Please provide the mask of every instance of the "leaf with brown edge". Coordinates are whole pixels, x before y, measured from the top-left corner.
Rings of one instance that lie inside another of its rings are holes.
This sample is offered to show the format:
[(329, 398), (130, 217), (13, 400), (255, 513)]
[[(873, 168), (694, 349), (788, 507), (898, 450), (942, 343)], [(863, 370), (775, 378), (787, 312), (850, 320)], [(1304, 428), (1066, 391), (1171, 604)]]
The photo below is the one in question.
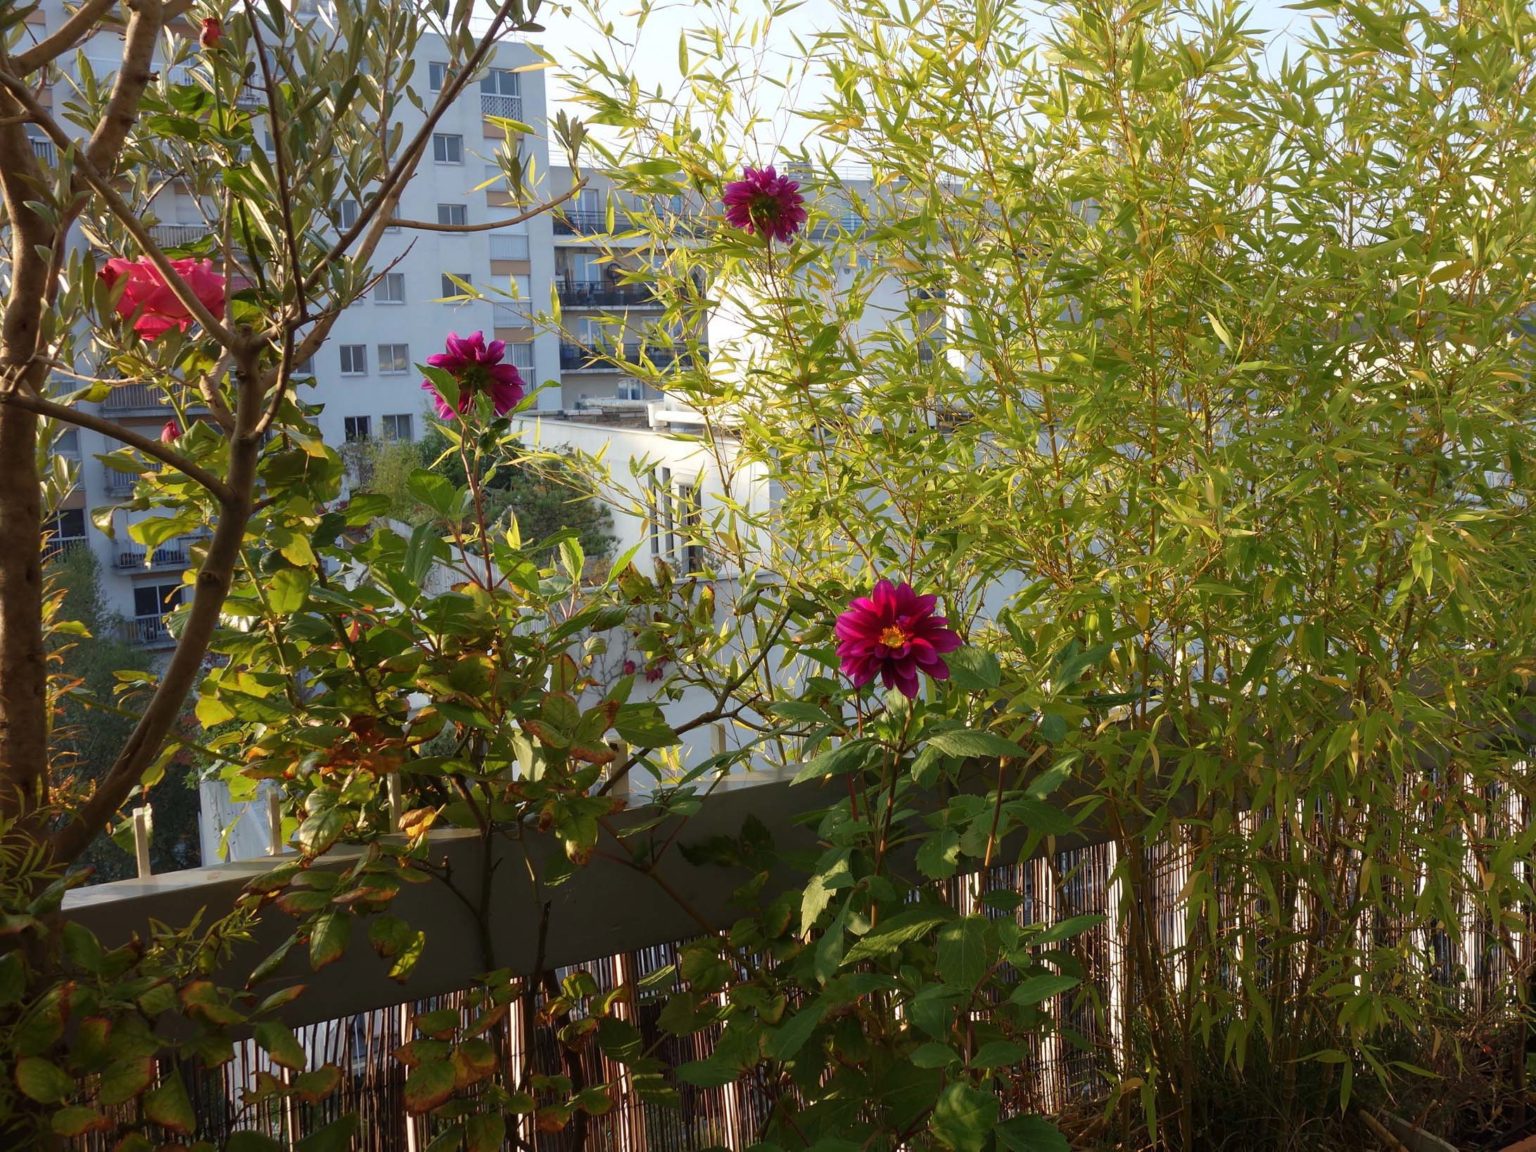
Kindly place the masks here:
[(419, 1064), (408, 1077), (404, 1086), (404, 1097), (407, 1111), (413, 1114), (421, 1114), (429, 1111), (447, 1101), (453, 1094), (455, 1087), (455, 1073), (453, 1065), (447, 1061), (430, 1061)]
[(352, 926), (352, 916), (344, 911), (331, 911), (318, 917), (311, 928), (310, 947), (311, 966), (317, 971), (339, 960), (345, 952)]
[(75, 1081), (66, 1072), (47, 1060), (36, 1056), (26, 1056), (17, 1062), (14, 1078), (18, 1088), (29, 1099), (42, 1104), (55, 1104), (67, 1099), (73, 1092)]
[(461, 1089), (469, 1086), (494, 1073), (498, 1063), (495, 1051), (489, 1043), (482, 1039), (474, 1038), (465, 1041), (454, 1050), (451, 1060), (455, 1075), (455, 1087)]
[(306, 1057), (302, 1047), (288, 1027), (276, 1021), (267, 1020), (257, 1023), (252, 1031), (258, 1045), (267, 1052), (273, 1062), (294, 1071), (303, 1071), (306, 1065)]
[(124, 1103), (145, 1090), (153, 1080), (155, 1071), (155, 1062), (152, 1056), (141, 1056), (115, 1060), (103, 1071), (96, 1102), (105, 1107)]
[(92, 1108), (76, 1105), (72, 1105), (60, 1109), (54, 1113), (50, 1121), (53, 1131), (59, 1135), (69, 1138), (79, 1137), (89, 1132), (106, 1130), (112, 1127), (112, 1122), (104, 1115)]
[(424, 836), (436, 821), (439, 814), (437, 808), (416, 808), (403, 813), (399, 822), (399, 831), (414, 841)]
[(303, 1073), (294, 1078), (292, 1086), (294, 1095), (305, 1103), (314, 1103), (333, 1093), (341, 1081), (341, 1070), (336, 1065), (326, 1065), (318, 1069)]
[(172, 1071), (161, 1084), (150, 1091), (145, 1097), (143, 1103), (144, 1114), (150, 1120), (170, 1130), (184, 1134), (192, 1133), (196, 1125), (196, 1116), (185, 1085), (176, 1072)]
[(498, 1114), (468, 1116), (465, 1121), (466, 1152), (499, 1152), (505, 1142), (506, 1132), (506, 1125), (504, 1117)]

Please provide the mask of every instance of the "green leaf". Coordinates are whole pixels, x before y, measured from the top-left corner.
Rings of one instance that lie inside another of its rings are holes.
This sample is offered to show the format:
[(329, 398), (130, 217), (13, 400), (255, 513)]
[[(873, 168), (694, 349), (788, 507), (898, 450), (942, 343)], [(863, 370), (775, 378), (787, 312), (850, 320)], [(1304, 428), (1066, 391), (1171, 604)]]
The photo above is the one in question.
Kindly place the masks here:
[(266, 1135), (253, 1130), (246, 1129), (232, 1133), (224, 1145), (224, 1152), (287, 1152), (285, 1145)]
[(614, 726), (621, 737), (631, 745), (641, 748), (657, 748), (666, 747), (680, 743), (681, 739), (667, 723), (658, 706), (648, 703), (622, 705), (616, 716)]
[(310, 949), (310, 961), (313, 968), (317, 971), (340, 959), (345, 952), (352, 928), (352, 915), (344, 910), (334, 910), (320, 915), (311, 926)]
[(93, 1108), (75, 1105), (58, 1109), (51, 1117), (51, 1127), (56, 1134), (71, 1138), (78, 1137), (88, 1132), (112, 1127), (112, 1123), (107, 1117)]
[(294, 1071), (303, 1071), (306, 1065), (306, 1057), (303, 1049), (290, 1029), (278, 1021), (260, 1021), (254, 1025), (253, 1034), (258, 1045), (269, 1055), (273, 1062)]
[(1080, 982), (1076, 977), (1054, 974), (1045, 974), (1028, 978), (1020, 982), (1009, 996), (1010, 1002), (1023, 1006), (1035, 1005), (1076, 987)]
[(997, 1142), (999, 1149), (1009, 1152), (1070, 1152), (1070, 1145), (1062, 1133), (1050, 1122), (1039, 1116), (1018, 1116), (1003, 1122), (996, 1129)]
[(813, 1033), (825, 1013), (827, 1006), (817, 999), (804, 1007), (772, 1033), (767, 1040), (766, 1051), (769, 1058), (780, 1061), (787, 1061), (801, 1049)]
[(999, 1104), (995, 1094), (982, 1091), (964, 1080), (947, 1085), (935, 1106), (930, 1121), (930, 1129), (940, 1144), (957, 1152), (984, 1152), (995, 1129)]
[(998, 757), (1023, 758), (1029, 754), (1016, 743), (990, 732), (968, 729), (937, 733), (928, 741), (930, 746), (947, 755), (964, 758), (977, 757)]
[(870, 761), (880, 755), (881, 749), (874, 741), (866, 738), (860, 738), (846, 742), (815, 757), (797, 773), (792, 782), (798, 784), (823, 777), (840, 775), (860, 770)]
[(506, 1120), (501, 1114), (481, 1114), (467, 1117), (465, 1121), (465, 1138), (466, 1152), (501, 1152), (506, 1139)]
[(989, 939), (991, 924), (985, 917), (974, 916), (942, 926), (938, 936), (937, 953), (938, 976), (946, 983), (973, 988), (984, 979), (990, 967), (995, 947)]
[(944, 657), (949, 670), (951, 682), (963, 691), (976, 691), (999, 688), (1001, 680), (1001, 669), (997, 658), (991, 653), (967, 644)]
[(308, 1136), (298, 1141), (295, 1147), (296, 1152), (349, 1152), (353, 1145), (360, 1118), (354, 1111), (343, 1116)]
[(847, 965), (891, 955), (906, 944), (920, 939), (954, 918), (953, 913), (943, 914), (924, 909), (914, 909), (895, 916), (864, 937), (848, 950), (842, 964)]
[(7, 1006), (21, 1002), (26, 990), (26, 970), (19, 952), (12, 951), (0, 956), (0, 1006)]
[(447, 1061), (422, 1061), (408, 1076), (404, 1086), (404, 1096), (407, 1112), (418, 1115), (430, 1111), (447, 1101), (452, 1095), (455, 1085), (455, 1074), (452, 1064)]
[(75, 1090), (75, 1080), (64, 1071), (49, 1061), (37, 1056), (27, 1056), (18, 1061), (15, 1070), (15, 1079), (17, 1086), (25, 1096), (41, 1104), (56, 1104), (68, 1098)]
[(911, 1053), (908, 1059), (914, 1066), (927, 1069), (948, 1067), (959, 1060), (959, 1055), (951, 1045), (934, 1042), (929, 1042), (921, 1045)]
[(116, 1058), (104, 1069), (97, 1095), (97, 1104), (107, 1107), (125, 1103), (142, 1093), (152, 1083), (155, 1073), (155, 1062), (153, 1056), (146, 1055)]
[(186, 1088), (177, 1069), (172, 1069), (161, 1083), (144, 1096), (143, 1107), (146, 1117), (161, 1126), (182, 1134), (190, 1134), (196, 1126), (196, 1115)]
[(271, 575), (265, 586), (270, 608), (275, 614), (290, 615), (299, 611), (305, 602), (312, 578), (308, 570), (296, 567), (281, 569)]

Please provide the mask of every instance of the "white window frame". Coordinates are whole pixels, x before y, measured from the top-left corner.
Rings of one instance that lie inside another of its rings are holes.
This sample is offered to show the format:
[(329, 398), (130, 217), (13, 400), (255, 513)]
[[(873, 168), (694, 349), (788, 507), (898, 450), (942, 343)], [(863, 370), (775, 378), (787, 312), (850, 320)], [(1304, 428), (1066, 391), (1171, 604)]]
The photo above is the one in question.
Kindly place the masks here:
[(386, 272), (381, 275), (372, 294), (375, 304), (401, 305), (406, 304), (405, 277), (403, 272)]
[(437, 208), (438, 224), (446, 226), (463, 226), (468, 224), (468, 218), (467, 205), (460, 203), (438, 203)]
[(389, 441), (397, 440), (407, 442), (414, 442), (414, 419), (411, 413), (401, 413), (399, 414), (386, 414), (381, 417), (381, 435), (384, 440)]
[[(344, 344), (339, 346), (340, 376), (364, 376), (368, 374), (367, 348), (366, 344)], [(352, 367), (347, 367), (350, 359)]]
[(440, 92), (450, 79), (450, 70), (448, 62), (442, 61), (430, 61), (428, 65), (428, 89), (432, 92)]
[(344, 416), (344, 442), (349, 443), (364, 442), (372, 439), (371, 415)]
[[(450, 275), (456, 277), (463, 282), (472, 286), (473, 282), (472, 274), (468, 272), (440, 273), (441, 297), (453, 297), (463, 295), (465, 291), (450, 279)], [(467, 300), (454, 302), (459, 304), (471, 302)]]
[[(380, 375), (402, 375), (410, 372), (410, 360), (409, 345), (405, 343), (379, 343), (376, 348), (379, 366), (378, 370)], [(392, 367), (385, 367), (388, 362)], [(398, 363), (398, 367), (392, 366)]]
[[(462, 165), (464, 161), (464, 138), (462, 134), (444, 133), (433, 133), (432, 140), (434, 162), (440, 164)], [(445, 158), (456, 148), (458, 157), (454, 159)]]

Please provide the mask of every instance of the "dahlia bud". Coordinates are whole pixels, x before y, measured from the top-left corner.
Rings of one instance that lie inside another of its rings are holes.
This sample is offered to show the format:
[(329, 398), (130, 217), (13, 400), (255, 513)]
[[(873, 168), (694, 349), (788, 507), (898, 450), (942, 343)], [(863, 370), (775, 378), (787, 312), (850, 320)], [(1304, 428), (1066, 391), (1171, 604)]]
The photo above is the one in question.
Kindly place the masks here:
[(177, 420), (173, 418), (165, 423), (160, 432), (160, 440), (165, 443), (173, 443), (182, 435), (182, 429)]
[(212, 49), (223, 37), (223, 30), (221, 21), (215, 17), (205, 18), (201, 23), (199, 38), (199, 45), (206, 50)]

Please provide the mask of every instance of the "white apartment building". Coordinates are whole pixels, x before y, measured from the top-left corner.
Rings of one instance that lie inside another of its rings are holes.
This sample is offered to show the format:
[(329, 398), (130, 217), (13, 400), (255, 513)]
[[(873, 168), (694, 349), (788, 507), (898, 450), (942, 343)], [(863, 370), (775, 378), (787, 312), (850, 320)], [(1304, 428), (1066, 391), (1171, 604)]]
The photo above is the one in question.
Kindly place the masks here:
[[(417, 439), (430, 410), (415, 365), (442, 348), (447, 333), (480, 331), (508, 342), (509, 356), (531, 384), (550, 384), (537, 400), (540, 407), (560, 408), (560, 338), (535, 326), (534, 315), (548, 309), (555, 270), (553, 221), (546, 215), (521, 223), (469, 234), (392, 229), (373, 257), (373, 268), (386, 271), (371, 292), (341, 315), (325, 345), (297, 374), (315, 382), (299, 389), (300, 399), (323, 406), (318, 426), (329, 444), (364, 439)], [(530, 44), (514, 38), (496, 45), (485, 73), (469, 86), (438, 126), (421, 166), (401, 197), (401, 218), (474, 225), (517, 215), (504, 186), (480, 187), (500, 172), (493, 158), (506, 136), (487, 116), (521, 119), (535, 130), (519, 144), (538, 172), (548, 172), (544, 72), (523, 69), (539, 60)], [(128, 498), (135, 477), (110, 469), (97, 458), (120, 446), (92, 430), (66, 430), (57, 448), (79, 463), (79, 486), (62, 505), (54, 533), (57, 544), (90, 546), (100, 562), (108, 605), (127, 619), (131, 639), (153, 649), (172, 644), (163, 620), (179, 601), (182, 573), (188, 561), (186, 542), (171, 541), (149, 556), (126, 535), (128, 513), (118, 512), (115, 541), (92, 527), (90, 511)], [(151, 234), (175, 256), (211, 231), (197, 200), (172, 180), (154, 200)], [(41, 93), (45, 107), (59, 108), (69, 99), (83, 58), (97, 78), (113, 73), (121, 59), (122, 36), (108, 31), (61, 61), (63, 73)], [(153, 437), (173, 412), (156, 388), (128, 383), (113, 390), (100, 406), (104, 415)], [(427, 34), (417, 46), (414, 75), (428, 104), (445, 79), (447, 55), (440, 37)], [(68, 14), (61, 0), (46, 0), (27, 17), (27, 32), (38, 39), (60, 26)], [(164, 67), (157, 84), (195, 84), (195, 62)], [(332, 222), (343, 229), (356, 218), (358, 204), (342, 199), (333, 206)], [(471, 283), (488, 298), (448, 303), (443, 298), (464, 294), (450, 277)], [(55, 159), (56, 147), (34, 128), (34, 149), (47, 160)], [(401, 121), (407, 134), (421, 123), (421, 114), (405, 104)], [(255, 110), (265, 104), (260, 92), (248, 89), (240, 101)], [(300, 18), (325, 19), (312, 0), (299, 8)], [(184, 24), (176, 31), (195, 39), (196, 29)]]

